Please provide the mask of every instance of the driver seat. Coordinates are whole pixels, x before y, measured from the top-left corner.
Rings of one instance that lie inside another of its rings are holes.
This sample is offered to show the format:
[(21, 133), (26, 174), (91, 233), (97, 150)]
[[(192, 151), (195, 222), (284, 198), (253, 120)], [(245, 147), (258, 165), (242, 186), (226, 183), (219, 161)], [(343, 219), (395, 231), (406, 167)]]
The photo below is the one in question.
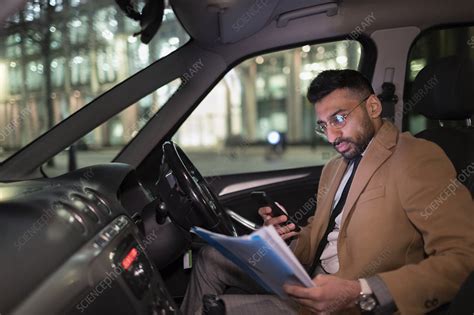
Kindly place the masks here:
[(450, 159), (456, 170), (458, 180), (469, 189), (474, 200), (474, 128), (471, 123), (474, 113), (474, 60), (451, 56), (439, 60), (423, 68), (416, 77), (412, 88), (411, 99), (415, 102), (414, 111), (428, 118), (439, 122), (439, 127), (425, 130), (414, 136), (431, 141), (439, 145)]

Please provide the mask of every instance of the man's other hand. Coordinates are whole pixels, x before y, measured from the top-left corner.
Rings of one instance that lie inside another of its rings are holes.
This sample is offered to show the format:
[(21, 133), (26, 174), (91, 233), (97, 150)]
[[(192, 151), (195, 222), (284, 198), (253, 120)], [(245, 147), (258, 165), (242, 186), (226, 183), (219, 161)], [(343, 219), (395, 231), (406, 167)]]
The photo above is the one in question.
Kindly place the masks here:
[[(257, 210), (259, 214), (262, 218), (265, 226), (273, 225), (284, 241), (290, 238), (298, 236), (299, 232), (294, 231), (295, 227), (296, 227), (294, 223), (292, 223), (285, 225), (284, 224), (288, 219), (286, 215), (276, 216), (278, 217), (273, 217), (271, 207), (262, 207)], [(280, 204), (277, 205), (283, 208)]]
[(361, 289), (359, 281), (355, 280), (347, 280), (339, 278), (335, 276), (327, 275), (318, 275), (313, 280), (316, 286), (311, 288), (307, 288), (294, 285), (284, 285), (283, 289), (288, 295), (305, 308), (314, 313), (330, 313), (349, 308), (354, 307), (360, 293)]

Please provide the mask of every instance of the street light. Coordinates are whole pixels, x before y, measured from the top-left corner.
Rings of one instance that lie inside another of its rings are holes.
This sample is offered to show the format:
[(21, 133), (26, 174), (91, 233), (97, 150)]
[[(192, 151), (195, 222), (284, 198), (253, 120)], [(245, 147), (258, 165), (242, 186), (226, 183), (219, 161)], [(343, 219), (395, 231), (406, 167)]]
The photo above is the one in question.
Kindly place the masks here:
[(267, 159), (271, 159), (273, 157), (279, 157), (283, 154), (286, 149), (286, 134), (278, 131), (273, 130), (268, 133), (268, 134), (266, 139), (270, 147), (269, 154), (267, 155)]

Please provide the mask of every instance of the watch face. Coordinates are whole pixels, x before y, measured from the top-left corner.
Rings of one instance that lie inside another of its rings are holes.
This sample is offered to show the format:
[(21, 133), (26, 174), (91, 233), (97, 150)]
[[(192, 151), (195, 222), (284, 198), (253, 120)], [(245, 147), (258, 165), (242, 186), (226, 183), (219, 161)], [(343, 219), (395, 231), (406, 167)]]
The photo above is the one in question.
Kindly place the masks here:
[(362, 294), (359, 298), (359, 303), (358, 303), (361, 310), (366, 311), (370, 311), (374, 310), (377, 304), (377, 303), (374, 297), (371, 295)]

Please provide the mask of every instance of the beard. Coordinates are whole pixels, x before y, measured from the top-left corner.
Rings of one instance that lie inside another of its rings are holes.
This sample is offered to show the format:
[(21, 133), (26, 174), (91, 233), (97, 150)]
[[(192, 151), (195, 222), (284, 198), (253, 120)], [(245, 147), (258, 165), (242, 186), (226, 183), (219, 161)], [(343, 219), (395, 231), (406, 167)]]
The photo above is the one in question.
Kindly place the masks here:
[[(361, 127), (361, 132), (354, 138), (349, 138), (341, 137), (336, 139), (332, 144), (336, 151), (342, 155), (346, 159), (350, 160), (364, 152), (372, 138), (374, 137), (375, 133), (375, 129), (370, 120), (370, 118), (366, 112)], [(342, 143), (347, 145), (347, 149), (342, 152), (338, 150), (337, 146)]]

